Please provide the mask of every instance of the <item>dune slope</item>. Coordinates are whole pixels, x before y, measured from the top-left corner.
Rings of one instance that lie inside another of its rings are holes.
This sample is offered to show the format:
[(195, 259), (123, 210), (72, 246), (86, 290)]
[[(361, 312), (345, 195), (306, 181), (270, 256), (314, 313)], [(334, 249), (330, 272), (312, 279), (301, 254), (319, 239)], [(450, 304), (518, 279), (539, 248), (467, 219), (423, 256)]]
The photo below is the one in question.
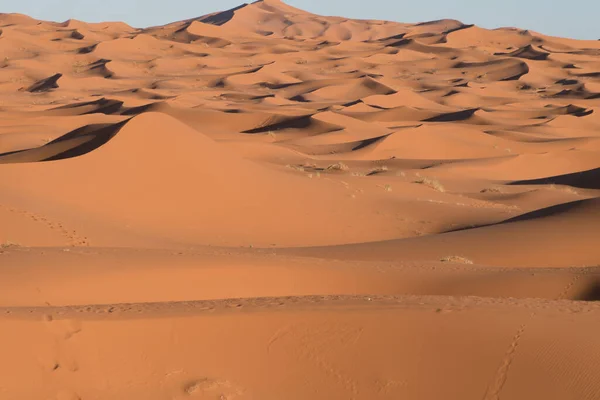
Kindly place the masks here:
[(124, 23), (48, 22), (17, 14), (0, 14), (0, 355), (0, 398), (64, 400), (111, 399), (328, 399), (593, 400), (600, 399), (599, 342), (600, 254), (600, 42), (564, 39), (518, 28), (486, 29), (449, 19), (414, 24), (320, 16), (274, 0), (259, 1), (161, 26), (135, 28)]

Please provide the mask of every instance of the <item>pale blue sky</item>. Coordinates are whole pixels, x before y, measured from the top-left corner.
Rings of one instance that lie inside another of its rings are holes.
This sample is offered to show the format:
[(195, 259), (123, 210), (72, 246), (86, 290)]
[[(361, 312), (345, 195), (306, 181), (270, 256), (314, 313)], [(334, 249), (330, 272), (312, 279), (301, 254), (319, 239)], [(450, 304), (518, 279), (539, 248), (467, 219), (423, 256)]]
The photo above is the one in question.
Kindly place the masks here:
[[(452, 18), (490, 28), (505, 26), (513, 26), (529, 29), (551, 35), (593, 40), (600, 39), (600, 0), (573, 0), (567, 1), (547, 0), (346, 0), (287, 0), (288, 4), (322, 15), (339, 15), (354, 18), (386, 19), (402, 22), (418, 22), (444, 18)], [(0, 0), (0, 12), (19, 12), (42, 19), (58, 21), (74, 18), (92, 22), (115, 20), (124, 21), (136, 27), (144, 27), (162, 24), (231, 8), (245, 2), (241, 0), (38, 0)]]

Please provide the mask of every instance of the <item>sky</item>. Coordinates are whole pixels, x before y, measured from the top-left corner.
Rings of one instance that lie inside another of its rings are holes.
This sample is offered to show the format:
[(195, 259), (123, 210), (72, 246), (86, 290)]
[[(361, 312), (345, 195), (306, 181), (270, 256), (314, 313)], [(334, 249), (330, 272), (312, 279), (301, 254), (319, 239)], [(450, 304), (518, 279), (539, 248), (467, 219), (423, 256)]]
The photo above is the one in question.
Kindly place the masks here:
[[(380, 19), (402, 22), (421, 22), (445, 18), (457, 19), (468, 24), (474, 24), (487, 28), (512, 26), (535, 31), (549, 35), (592, 40), (600, 39), (600, 0), (573, 0), (559, 3), (549, 0), (286, 0), (288, 4), (317, 14), (342, 16), (351, 18)], [(145, 27), (164, 24), (234, 7), (244, 2), (243, 0), (42, 0), (0, 0), (0, 12), (16, 12), (26, 14), (43, 20), (62, 21), (73, 18), (90, 22), (113, 21), (123, 21), (135, 27)]]

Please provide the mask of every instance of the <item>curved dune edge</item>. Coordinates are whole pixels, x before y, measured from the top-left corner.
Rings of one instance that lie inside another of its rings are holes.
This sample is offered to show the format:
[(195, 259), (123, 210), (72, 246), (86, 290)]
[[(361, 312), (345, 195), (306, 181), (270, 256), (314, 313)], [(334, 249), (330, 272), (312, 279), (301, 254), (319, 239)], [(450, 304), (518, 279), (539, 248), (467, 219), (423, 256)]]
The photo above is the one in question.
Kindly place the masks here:
[[(442, 259), (445, 254), (455, 254), (475, 262), (488, 265), (505, 266), (509, 265), (527, 267), (539, 266), (560, 267), (597, 264), (600, 254), (594, 244), (599, 215), (600, 199), (579, 201), (536, 211), (498, 224), (421, 237), (388, 241), (316, 248), (280, 250), (280, 253), (339, 259), (391, 261), (399, 257), (418, 259)], [(544, 255), (538, 253), (531, 256), (530, 249), (538, 247), (550, 246), (555, 250)]]
[[(459, 258), (446, 260), (422, 259), (395, 261), (366, 261), (334, 260), (294, 257), (271, 250), (203, 248), (189, 253), (150, 249), (102, 249), (65, 251), (51, 248), (27, 248), (3, 252), (3, 260), (29, 277), (25, 285), (7, 271), (2, 272), (0, 307), (48, 307), (98, 304), (185, 301), (281, 296), (336, 295), (400, 295), (473, 296), (495, 298), (597, 300), (598, 267), (590, 266), (585, 268), (499, 267), (466, 264)], [(37, 267), (32, 261), (44, 257), (44, 268)], [(35, 297), (39, 286), (44, 288), (44, 298)]]
[(395, 308), (412, 308), (436, 311), (438, 306), (443, 306), (445, 311), (460, 310), (465, 306), (475, 308), (528, 308), (533, 303), (547, 308), (556, 307), (555, 313), (599, 312), (600, 304), (567, 300), (513, 299), (500, 305), (496, 300), (472, 296), (461, 298), (441, 296), (384, 296), (378, 295), (356, 296), (328, 295), (326, 296), (297, 296), (250, 298), (232, 298), (212, 300), (177, 302), (145, 303), (131, 303), (53, 307), (22, 307), (0, 308), (0, 319), (15, 318), (36, 319), (46, 315), (59, 320), (77, 316), (84, 319), (122, 318), (131, 315), (143, 316), (148, 314), (155, 318), (212, 313), (237, 313), (262, 311), (267, 312), (280, 308), (291, 309), (298, 311), (312, 311), (329, 310), (337, 308), (347, 309), (364, 308), (384, 309)]

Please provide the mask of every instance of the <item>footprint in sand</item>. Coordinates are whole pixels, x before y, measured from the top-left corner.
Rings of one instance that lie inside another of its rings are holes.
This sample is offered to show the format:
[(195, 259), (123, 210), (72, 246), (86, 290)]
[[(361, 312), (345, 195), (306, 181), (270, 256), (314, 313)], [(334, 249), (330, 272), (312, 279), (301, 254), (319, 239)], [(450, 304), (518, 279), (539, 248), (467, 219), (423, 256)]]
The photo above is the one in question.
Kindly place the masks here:
[(240, 397), (245, 393), (240, 387), (227, 380), (224, 380), (204, 378), (191, 381), (184, 385), (183, 389), (186, 394), (195, 398), (202, 399), (229, 400), (242, 398)]
[(66, 239), (69, 246), (89, 246), (90, 244), (87, 238), (79, 235), (76, 231), (66, 229), (63, 224), (52, 221), (46, 217), (34, 213), (29, 211), (17, 209), (13, 207), (10, 207), (0, 204), (0, 208), (7, 210), (8, 212), (22, 215), (32, 220), (32, 221), (46, 225), (50, 230), (57, 231), (60, 235)]
[(65, 340), (68, 340), (78, 333), (82, 331), (81, 321), (77, 320), (56, 320), (50, 315), (46, 315), (42, 318), (46, 324), (49, 331), (58, 338)]

